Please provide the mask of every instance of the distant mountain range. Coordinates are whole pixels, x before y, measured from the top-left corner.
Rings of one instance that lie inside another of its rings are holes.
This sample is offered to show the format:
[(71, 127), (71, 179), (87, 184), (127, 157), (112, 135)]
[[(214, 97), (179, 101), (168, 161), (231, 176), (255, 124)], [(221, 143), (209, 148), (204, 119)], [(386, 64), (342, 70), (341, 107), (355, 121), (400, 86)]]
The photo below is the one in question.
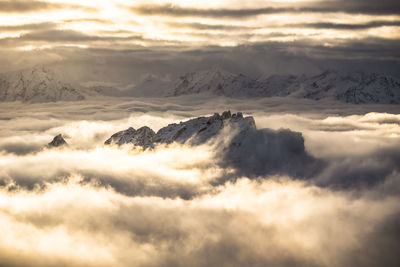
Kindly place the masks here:
[(45, 66), (38, 66), (33, 68), (4, 74), (0, 74), (0, 101), (48, 102), (53, 101), (71, 101), (82, 100), (88, 97), (96, 96), (119, 97), (169, 97), (185, 95), (205, 94), (232, 97), (291, 97), (317, 100), (326, 99), (333, 99), (344, 102), (357, 104), (364, 103), (400, 104), (400, 79), (376, 73), (333, 71), (327, 71), (315, 76), (274, 75), (263, 79), (254, 79), (242, 74), (234, 74), (218, 68), (214, 68), (203, 71), (191, 72), (181, 76), (174, 81), (166, 81), (150, 75), (140, 83), (127, 90), (120, 90), (112, 87), (98, 86), (89, 88), (70, 84), (63, 81), (58, 74)]
[(327, 71), (315, 76), (274, 75), (262, 80), (253, 79), (242, 74), (237, 75), (218, 69), (211, 69), (213, 70), (189, 73), (179, 78), (167, 95), (170, 96), (205, 93), (233, 97), (260, 97), (287, 96), (317, 100), (330, 98), (349, 103), (367, 103), (400, 104), (400, 80), (396, 78), (373, 73), (333, 71)]

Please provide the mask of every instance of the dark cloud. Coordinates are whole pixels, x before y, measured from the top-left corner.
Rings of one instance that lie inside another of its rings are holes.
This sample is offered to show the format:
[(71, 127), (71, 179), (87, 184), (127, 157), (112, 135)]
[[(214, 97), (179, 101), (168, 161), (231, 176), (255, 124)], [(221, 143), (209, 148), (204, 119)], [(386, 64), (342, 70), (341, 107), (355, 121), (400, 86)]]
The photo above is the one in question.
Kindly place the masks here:
[(248, 30), (255, 29), (257, 28), (245, 26), (240, 26), (225, 24), (215, 24), (197, 23), (177, 22), (170, 22), (166, 24), (171, 27), (180, 28), (187, 28), (199, 30), (221, 30), (225, 31), (240, 30)]
[(63, 3), (51, 3), (43, 1), (36, 1), (14, 0), (0, 0), (0, 13), (17, 13), (34, 12), (43, 10), (66, 9), (82, 9), (89, 12), (94, 12), (98, 10), (96, 8), (88, 7), (78, 5)]
[(3, 151), (7, 153), (12, 153), (18, 155), (23, 155), (31, 153), (40, 151), (43, 147), (42, 144), (33, 143), (27, 142), (26, 143), (20, 142), (9, 142), (0, 145), (0, 151)]
[(374, 21), (366, 23), (358, 24), (337, 23), (333, 23), (321, 22), (317, 23), (297, 24), (292, 24), (286, 25), (283, 27), (294, 27), (324, 29), (350, 30), (360, 30), (374, 28), (388, 26), (400, 26), (400, 21)]
[(313, 2), (313, 6), (317, 6), (327, 10), (335, 11), (340, 12), (344, 12), (358, 14), (381, 15), (390, 15), (388, 14), (396, 15), (400, 14), (400, 3), (395, 0), (385, 0), (381, 1), (367, 0), (352, 0), (348, 1), (344, 0), (334, 0), (332, 1), (322, 1), (314, 3)]
[[(182, 7), (175, 5), (169, 4), (164, 5), (147, 5), (130, 7), (130, 11), (143, 15), (159, 15), (179, 17), (213, 17), (217, 18), (226, 17), (248, 17), (266, 14), (270, 14), (283, 13), (291, 12), (300, 11), (299, 9), (291, 8), (276, 8), (272, 7), (262, 8), (240, 9), (208, 9), (188, 8)], [(320, 12), (320, 9), (314, 10)]]
[(355, 264), (356, 265), (360, 266), (364, 264), (367, 264), (371, 266), (378, 265), (382, 264), (386, 266), (392, 266), (394, 267), (400, 264), (400, 255), (396, 253), (393, 253), (399, 244), (400, 230), (400, 213), (394, 213), (385, 220), (379, 223), (374, 229), (370, 235), (365, 238), (365, 244), (369, 244), (365, 250), (362, 250), (369, 256), (365, 259), (361, 258), (363, 257), (355, 258), (360, 262)]
[(4, 26), (6, 25), (0, 25), (0, 31), (19, 31), (32, 30), (36, 31), (41, 30), (46, 30), (56, 28), (58, 24), (50, 22), (45, 22), (43, 23), (34, 23), (24, 24), (14, 25), (10, 25)]
[(319, 175), (315, 178), (318, 185), (323, 186), (328, 186), (334, 188), (345, 189), (368, 188), (383, 184), (386, 180), (395, 178), (400, 183), (400, 167), (398, 163), (400, 160), (400, 153), (399, 147), (394, 147), (392, 148), (379, 150), (360, 156), (354, 156), (335, 159), (330, 162), (328, 167)]
[[(269, 74), (316, 74), (328, 69), (363, 70), (399, 76), (400, 43), (396, 40), (365, 39), (358, 41), (352, 41), (335, 46), (325, 46), (309, 42), (276, 43), (272, 42), (234, 47), (214, 47), (210, 46), (197, 49), (185, 47), (175, 47), (149, 48), (139, 47), (128, 49), (121, 48), (111, 49), (85, 49), (63, 48), (24, 52), (23, 62), (20, 57), (21, 53), (15, 54), (5, 51), (0, 58), (2, 70), (5, 71), (12, 66), (16, 69), (26, 67), (28, 59), (36, 64), (52, 59), (55, 67), (60, 68), (66, 76), (75, 81), (94, 81), (115, 82), (125, 86), (140, 81), (146, 74), (154, 74), (162, 77), (167, 76), (174, 78), (188, 72), (204, 69), (208, 69), (213, 66), (218, 66), (234, 73), (242, 73), (255, 78)], [(73, 40), (87, 40), (100, 39), (79, 34), (73, 33)], [(17, 45), (20, 40), (12, 39), (3, 39), (1, 42), (3, 46), (10, 45)], [(36, 36), (36, 39), (58, 39), (46, 36)], [(40, 60), (38, 63), (38, 54), (40, 54)]]
[(304, 140), (301, 133), (295, 132), (285, 129), (276, 131), (269, 129), (259, 129), (261, 130), (250, 131), (243, 134), (240, 134), (232, 139), (232, 145), (228, 147), (221, 152), (222, 164), (226, 166), (231, 166), (237, 169), (239, 176), (244, 175), (249, 177), (260, 176), (274, 175), (278, 174), (283, 175), (289, 175), (293, 177), (312, 177), (321, 170), (323, 166), (323, 162), (314, 158), (305, 151)]
[(24, 34), (19, 37), (20, 40), (34, 41), (57, 42), (79, 42), (102, 41), (115, 41), (120, 40), (118, 41), (129, 40), (139, 40), (143, 39), (139, 36), (122, 37), (104, 36), (88, 35), (77, 31), (69, 30), (48, 30), (46, 31), (40, 31)]
[[(234, 73), (242, 73), (254, 78), (275, 74), (317, 74), (328, 69), (338, 69), (351, 71), (358, 70), (381, 73), (400, 77), (400, 42), (396, 40), (373, 38), (343, 41), (334, 45), (326, 46), (312, 40), (294, 41), (289, 43), (279, 42), (269, 42), (229, 47), (207, 46), (196, 48), (181, 46), (160, 46), (164, 43), (159, 40), (157, 47), (125, 46), (120, 46), (121, 42), (131, 42), (129, 38), (121, 38), (112, 36), (92, 36), (73, 31), (62, 32), (41, 31), (19, 38), (7, 38), (0, 40), (3, 49), (44, 42), (48, 40), (55, 44), (62, 45), (63, 39), (67, 42), (95, 42), (99, 48), (90, 48), (86, 49), (59, 47), (29, 51), (18, 51), (13, 52), (9, 50), (0, 51), (0, 72), (30, 67), (39, 63), (46, 63), (59, 70), (71, 81), (85, 82), (92, 81), (113, 83), (123, 88), (136, 84), (149, 74), (174, 79), (188, 72), (207, 69), (217, 66)], [(148, 40), (134, 34), (132, 42), (147, 42)]]
[[(400, 26), (400, 21), (372, 21), (367, 23), (354, 24), (346, 23), (332, 23), (328, 22), (308, 23), (288, 24), (284, 24), (274, 25), (262, 27), (257, 27), (241, 26), (225, 24), (217, 24), (195, 23), (177, 22), (173, 22), (167, 23), (168, 26), (176, 28), (185, 28), (197, 30), (207, 30), (230, 31), (236, 31), (251, 30), (262, 29), (293, 28), (305, 28), (324, 29), (347, 30), (362, 30), (366, 29), (382, 27), (387, 26)], [(279, 33), (283, 36), (295, 36), (295, 34), (287, 34)], [(263, 37), (267, 37), (256, 33), (252, 36)]]
[(228, 9), (224, 8), (210, 9), (203, 9), (187, 7), (183, 7), (176, 5), (169, 4), (161, 5), (146, 5), (129, 7), (131, 11), (142, 15), (158, 15), (178, 17), (208, 17), (219, 18), (223, 17), (230, 18), (243, 18), (261, 15), (288, 13), (333, 13), (331, 12), (357, 13), (377, 15), (386, 15), (391, 14), (395, 15), (400, 13), (400, 5), (395, 1), (385, 1), (382, 3), (377, 3), (370, 1), (363, 2), (361, 1), (339, 1), (333, 1), (312, 3), (314, 4), (312, 6), (307, 3), (300, 3), (278, 7), (242, 8), (243, 9)]
[[(61, 46), (71, 43), (78, 43), (101, 42), (107, 46), (112, 43), (117, 43), (120, 45), (125, 42), (134, 41), (143, 41), (146, 39), (139, 35), (135, 35), (132, 31), (130, 36), (125, 37), (121, 37), (109, 35), (92, 35), (83, 33), (78, 31), (70, 30), (62, 30), (54, 29), (50, 28), (51, 24), (45, 24), (41, 25), (37, 25), (35, 30), (29, 31), (31, 32), (21, 34), (19, 37), (9, 37), (0, 39), (0, 44), (5, 48), (11, 49), (17, 47), (15, 46), (21, 47), (19, 46), (29, 45), (33, 43), (39, 44), (53, 43), (57, 43)], [(146, 42), (159, 42), (156, 40), (150, 40), (150, 39)], [(35, 28), (35, 25), (27, 25), (27, 27)], [(47, 30), (47, 25), (49, 27)], [(112, 32), (108, 34), (115, 33)]]

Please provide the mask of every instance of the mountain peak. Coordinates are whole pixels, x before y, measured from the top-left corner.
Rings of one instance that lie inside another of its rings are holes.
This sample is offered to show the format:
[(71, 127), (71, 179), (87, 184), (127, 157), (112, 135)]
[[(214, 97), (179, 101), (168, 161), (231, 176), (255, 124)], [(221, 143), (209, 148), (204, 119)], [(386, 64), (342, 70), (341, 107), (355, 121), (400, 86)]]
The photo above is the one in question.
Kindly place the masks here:
[(49, 148), (65, 146), (68, 146), (67, 142), (66, 142), (62, 136), (62, 134), (58, 134), (58, 135), (54, 137), (52, 141), (49, 143), (48, 143), (47, 147)]
[(61, 76), (55, 72), (55, 71), (44, 65), (37, 65), (32, 68), (25, 69), (18, 71), (11, 72), (0, 75), (0, 101), (46, 102), (55, 101), (63, 101), (80, 100), (84, 99), (84, 95), (71, 85), (62, 81)]
[(115, 133), (110, 138), (105, 141), (105, 145), (114, 144), (120, 145), (127, 144), (131, 144), (145, 148), (152, 147), (159, 144), (169, 144), (174, 142), (185, 143), (192, 145), (197, 145), (205, 143), (215, 137), (226, 127), (232, 127), (237, 128), (241, 131), (246, 131), (256, 129), (255, 122), (253, 117), (243, 117), (243, 113), (239, 112), (232, 115), (230, 111), (226, 111), (221, 114), (217, 113), (208, 117), (201, 117), (178, 123), (174, 123), (162, 128), (156, 133), (153, 130), (146, 126), (136, 130), (131, 127), (126, 130)]
[(253, 80), (243, 75), (237, 75), (222, 69), (216, 66), (211, 69), (188, 73), (182, 76), (176, 81), (172, 92), (168, 95), (177, 96), (175, 95), (195, 94), (204, 93), (231, 96), (242, 96), (246, 95), (246, 91), (251, 83), (255, 83)]

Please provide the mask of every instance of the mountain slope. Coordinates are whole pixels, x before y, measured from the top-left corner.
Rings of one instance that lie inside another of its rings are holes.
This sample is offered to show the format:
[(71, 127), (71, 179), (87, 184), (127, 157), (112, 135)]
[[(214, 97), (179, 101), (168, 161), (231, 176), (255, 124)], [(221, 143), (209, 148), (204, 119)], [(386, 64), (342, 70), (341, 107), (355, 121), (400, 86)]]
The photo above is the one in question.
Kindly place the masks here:
[(293, 94), (298, 97), (302, 97), (317, 100), (327, 98), (333, 98), (344, 102), (357, 104), (360, 103), (371, 103), (394, 104), (400, 103), (400, 80), (395, 78), (374, 73), (354, 72), (332, 71), (327, 71), (319, 75), (315, 76), (309, 78), (301, 84), (299, 90)]
[(141, 146), (145, 148), (154, 146), (158, 144), (170, 144), (174, 142), (190, 144), (191, 145), (197, 145), (205, 143), (216, 137), (225, 127), (234, 127), (240, 129), (239, 132), (245, 132), (250, 129), (255, 129), (255, 122), (253, 117), (243, 117), (242, 113), (231, 114), (229, 110), (220, 114), (216, 113), (212, 116), (208, 117), (200, 117), (183, 122), (170, 124), (162, 128), (156, 133), (148, 127), (144, 126), (137, 130), (131, 127), (126, 130), (120, 131), (114, 134), (108, 139), (105, 142), (106, 145), (115, 144), (119, 145), (128, 144), (132, 144), (136, 146)]
[(242, 74), (238, 75), (217, 68), (213, 68), (206, 71), (201, 71), (188, 73), (182, 76), (174, 83), (172, 91), (168, 93), (168, 96), (174, 96), (190, 94), (208, 93), (211, 94), (228, 96), (232, 97), (239, 96), (248, 96), (250, 91), (252, 91), (259, 86), (258, 82)]
[(180, 77), (175, 83), (167, 96), (175, 96), (191, 94), (200, 94), (205, 93), (215, 95), (222, 95), (230, 97), (262, 97), (287, 96), (317, 100), (326, 99), (333, 99), (348, 103), (358, 104), (363, 103), (400, 104), (400, 80), (396, 78), (375, 73), (332, 71), (327, 71), (315, 76), (274, 75), (262, 80), (255, 80), (241, 74), (237, 75), (215, 68), (208, 71), (202, 71), (189, 73)]
[(35, 102), (68, 101), (72, 101), (81, 100), (85, 98), (84, 94), (71, 85), (63, 82), (55, 72), (44, 66), (36, 66), (35, 68), (2, 74), (0, 74), (0, 101), (12, 101)]
[(147, 75), (141, 82), (133, 87), (123, 92), (126, 96), (143, 97), (158, 97), (163, 96), (169, 92), (172, 85), (169, 81), (161, 79), (153, 75)]

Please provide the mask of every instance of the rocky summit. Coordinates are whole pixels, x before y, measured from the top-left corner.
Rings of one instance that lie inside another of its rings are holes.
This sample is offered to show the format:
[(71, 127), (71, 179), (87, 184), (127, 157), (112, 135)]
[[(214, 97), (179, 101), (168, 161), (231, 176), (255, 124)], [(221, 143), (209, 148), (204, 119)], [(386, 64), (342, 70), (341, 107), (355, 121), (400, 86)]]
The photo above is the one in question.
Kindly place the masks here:
[(49, 148), (65, 146), (68, 146), (67, 142), (64, 139), (61, 134), (58, 134), (58, 135), (54, 137), (52, 141), (49, 143), (48, 143), (47, 147)]
[(128, 144), (132, 144), (136, 146), (141, 146), (145, 148), (152, 146), (153, 140), (154, 135), (155, 137), (155, 132), (150, 128), (146, 126), (142, 127), (137, 130), (131, 127), (126, 130), (121, 131), (114, 134), (108, 139), (105, 142), (106, 145), (115, 144), (119, 145)]
[(255, 122), (253, 117), (243, 117), (243, 114), (240, 112), (232, 114), (230, 111), (224, 111), (221, 115), (217, 113), (208, 117), (200, 117), (183, 122), (170, 124), (167, 126), (162, 128), (156, 133), (148, 127), (145, 126), (137, 130), (131, 127), (126, 130), (115, 133), (109, 139), (105, 141), (105, 145), (114, 144), (120, 145), (127, 144), (132, 144), (136, 146), (141, 146), (145, 148), (154, 146), (160, 144), (169, 144), (175, 142), (177, 142), (182, 144), (199, 145), (207, 142), (218, 135), (224, 128), (230, 127), (241, 132), (247, 131), (252, 129), (256, 130)]
[(131, 128), (114, 134), (104, 143), (108, 145), (113, 144), (119, 145), (130, 144), (144, 148), (155, 147), (160, 144), (170, 144), (175, 142), (192, 146), (204, 144), (208, 142), (215, 146), (217, 154), (218, 162), (222, 166), (235, 168), (238, 173), (251, 177), (256, 176), (274, 174), (289, 174), (295, 177), (301, 177), (307, 175), (314, 175), (314, 172), (318, 172), (321, 166), (321, 161), (316, 160), (305, 150), (303, 134), (285, 129), (276, 130), (268, 129), (257, 129), (254, 118), (250, 116), (245, 118), (241, 112), (231, 114), (230, 110), (220, 114), (216, 113), (212, 116), (195, 118), (183, 122), (170, 124), (160, 129), (157, 133), (145, 126), (137, 130)]

